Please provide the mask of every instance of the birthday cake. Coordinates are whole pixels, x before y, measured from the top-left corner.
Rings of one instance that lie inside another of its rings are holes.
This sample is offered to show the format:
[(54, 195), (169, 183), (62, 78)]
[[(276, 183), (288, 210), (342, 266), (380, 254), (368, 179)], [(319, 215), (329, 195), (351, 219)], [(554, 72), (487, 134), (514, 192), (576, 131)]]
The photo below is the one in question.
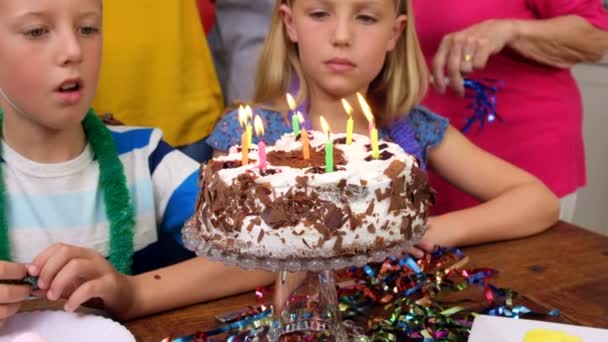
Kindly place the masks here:
[(282, 136), (275, 145), (266, 148), (266, 165), (261, 169), (259, 161), (263, 158), (254, 144), (249, 151), (249, 163), (243, 167), (241, 147), (233, 146), (227, 155), (216, 158), (201, 166), (200, 181), (201, 188), (193, 221), (198, 235), (214, 248), (241, 255), (281, 259), (350, 256), (395, 246), (409, 240), (420, 238), (424, 232), (429, 207), (435, 199), (424, 171), (419, 168), (416, 158), (404, 152), (396, 143), (380, 141), (378, 158), (373, 158), (370, 149), (370, 139), (354, 133), (352, 143), (347, 145), (344, 135), (332, 135), (334, 172), (326, 172), (326, 143), (328, 139), (324, 132), (308, 131), (310, 152), (309, 159), (303, 159), (301, 138), (290, 133)]

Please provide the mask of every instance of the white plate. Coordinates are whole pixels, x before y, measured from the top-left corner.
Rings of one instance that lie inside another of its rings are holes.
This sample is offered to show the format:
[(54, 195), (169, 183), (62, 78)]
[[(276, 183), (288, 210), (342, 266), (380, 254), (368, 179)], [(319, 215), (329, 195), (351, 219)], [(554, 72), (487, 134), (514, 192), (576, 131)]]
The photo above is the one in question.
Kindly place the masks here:
[(481, 315), (475, 318), (470, 336), (468, 342), (486, 342), (490, 341), (497, 342), (522, 342), (525, 334), (529, 331), (535, 329), (542, 329), (553, 330), (562, 332), (579, 337), (585, 342), (604, 342), (608, 341), (608, 330), (591, 328), (578, 326), (530, 320), (518, 319)]
[(34, 311), (32, 312), (22, 312), (10, 318), (0, 330), (0, 342), (12, 342), (15, 337), (24, 333), (29, 332), (37, 334), (42, 338), (44, 342), (76, 342), (87, 341), (91, 342), (102, 341), (125, 342), (135, 342), (135, 338), (125, 327), (114, 321), (100, 316), (78, 313), (73, 313), (61, 311)]

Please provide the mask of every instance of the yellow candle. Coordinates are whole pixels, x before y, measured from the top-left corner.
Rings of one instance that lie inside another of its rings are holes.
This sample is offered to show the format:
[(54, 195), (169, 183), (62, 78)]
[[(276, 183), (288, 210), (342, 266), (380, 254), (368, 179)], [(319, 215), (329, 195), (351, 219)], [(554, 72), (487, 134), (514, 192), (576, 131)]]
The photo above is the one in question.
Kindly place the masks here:
[[(247, 135), (246, 129), (244, 129), (242, 134), (241, 137), (241, 145), (242, 161), (242, 165), (244, 166), (248, 164), (249, 145), (249, 141)], [(241, 106), (240, 106), (238, 110), (238, 115), (240, 124), (242, 128), (246, 125), (246, 121), (247, 121), (245, 109)]]
[(248, 105), (243, 109), (245, 110), (246, 120), (246, 129), (247, 137), (249, 145), (250, 147), (253, 143), (252, 141), (253, 131), (251, 123), (253, 119), (253, 113), (252, 108)]
[(379, 159), (379, 150), (378, 135), (378, 131), (375, 127), (371, 130), (371, 134), (370, 132), (372, 143), (371, 142), (372, 149), (372, 157), (375, 159)]
[(372, 156), (375, 160), (379, 158), (379, 149), (378, 132), (375, 126), (374, 116), (369, 106), (361, 94), (357, 93), (358, 100), (363, 112), (367, 119), (369, 123), (369, 129), (371, 142)]
[(301, 138), (303, 157), (304, 160), (309, 160), (310, 158), (310, 151), (309, 140), (308, 136), (307, 131), (304, 125), (304, 119), (303, 115), (299, 112), (298, 111), (297, 116), (299, 121), (302, 125), (301, 132)]
[(352, 115), (353, 109), (349, 103), (346, 99), (342, 99), (342, 104), (345, 110), (349, 117), (347, 120), (346, 135), (346, 144), (350, 145), (351, 143), (352, 145), (352, 136), (354, 127), (354, 123), (352, 117)]
[(242, 161), (242, 165), (244, 166), (249, 164), (249, 157), (248, 159), (249, 151), (249, 144), (248, 139), (246, 133), (243, 133), (241, 137)]

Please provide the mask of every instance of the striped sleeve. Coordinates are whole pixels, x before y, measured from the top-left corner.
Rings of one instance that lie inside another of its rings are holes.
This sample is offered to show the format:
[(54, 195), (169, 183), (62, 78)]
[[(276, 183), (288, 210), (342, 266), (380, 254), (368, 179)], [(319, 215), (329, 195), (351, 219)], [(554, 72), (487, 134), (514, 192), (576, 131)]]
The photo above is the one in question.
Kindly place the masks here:
[(150, 138), (148, 164), (154, 187), (155, 203), (157, 210), (157, 223), (161, 231), (174, 236), (181, 244), (181, 229), (185, 222), (193, 215), (196, 198), (199, 192), (198, 179), (199, 164), (179, 150), (173, 149), (170, 145), (163, 141), (161, 131), (155, 129)]

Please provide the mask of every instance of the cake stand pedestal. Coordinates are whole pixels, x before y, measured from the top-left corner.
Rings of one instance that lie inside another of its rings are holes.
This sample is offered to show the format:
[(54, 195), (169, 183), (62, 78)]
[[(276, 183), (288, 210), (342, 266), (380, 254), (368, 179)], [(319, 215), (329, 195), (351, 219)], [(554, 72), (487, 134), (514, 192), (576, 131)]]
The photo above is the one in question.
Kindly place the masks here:
[(306, 341), (346, 341), (346, 337), (340, 316), (334, 271), (330, 269), (318, 272), (302, 272), (288, 274), (286, 281), (278, 278), (275, 285), (275, 295), (274, 299), (275, 317), (278, 321), (278, 337), (279, 342)]
[(413, 238), (392, 246), (357, 255), (326, 258), (307, 258), (280, 259), (269, 257), (256, 257), (222, 250), (212, 241), (205, 240), (196, 227), (200, 226), (193, 218), (187, 222), (183, 229), (184, 245), (199, 256), (205, 257), (212, 261), (218, 261), (230, 266), (237, 266), (247, 269), (259, 269), (277, 273), (273, 303), (274, 307), (273, 315), (276, 320), (274, 326), (266, 336), (254, 336), (244, 340), (252, 342), (263, 341), (281, 342), (294, 341), (347, 341), (350, 337), (346, 337), (340, 316), (334, 271), (353, 266), (359, 267), (371, 262), (381, 262), (389, 256), (397, 256), (409, 250), (421, 239), (423, 232), (415, 232)]

